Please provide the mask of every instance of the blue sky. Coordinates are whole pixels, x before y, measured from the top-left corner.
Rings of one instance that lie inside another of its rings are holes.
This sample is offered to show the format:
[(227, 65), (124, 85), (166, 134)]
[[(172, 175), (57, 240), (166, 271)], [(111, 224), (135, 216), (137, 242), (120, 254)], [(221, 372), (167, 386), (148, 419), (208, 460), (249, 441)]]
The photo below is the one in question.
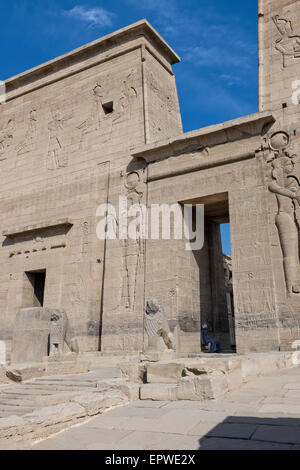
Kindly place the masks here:
[[(89, 0), (85, 2), (69, 0), (0, 0), (1, 22), (0, 36), (1, 46), (1, 56), (0, 79), (5, 79), (145, 17), (156, 28), (181, 57), (182, 63), (174, 66), (183, 121), (184, 131), (188, 131), (256, 112), (257, 108), (257, 0), (229, 0), (147, 0)], [(228, 227), (224, 229), (224, 250), (229, 253), (229, 232)]]

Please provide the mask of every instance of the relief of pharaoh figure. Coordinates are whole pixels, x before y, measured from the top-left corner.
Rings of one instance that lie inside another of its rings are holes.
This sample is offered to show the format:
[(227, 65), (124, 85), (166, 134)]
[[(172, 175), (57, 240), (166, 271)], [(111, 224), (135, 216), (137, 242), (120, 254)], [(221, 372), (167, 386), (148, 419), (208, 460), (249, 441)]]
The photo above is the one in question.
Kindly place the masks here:
[(79, 350), (77, 340), (73, 338), (70, 326), (67, 315), (64, 311), (56, 310), (51, 313), (50, 324), (50, 356), (57, 355), (62, 355), (64, 351), (64, 343), (66, 343), (70, 350), (78, 354)]
[[(138, 268), (141, 263), (141, 258), (144, 252), (144, 241), (137, 233), (137, 237), (134, 239), (129, 236), (127, 236), (123, 242), (124, 256), (125, 280), (124, 278), (122, 296), (125, 301), (125, 307), (133, 312), (135, 307), (136, 287)], [(143, 210), (141, 206), (141, 200), (143, 196), (143, 188), (140, 187), (141, 182), (139, 172), (131, 172), (126, 177), (125, 187), (127, 190), (127, 195), (128, 212), (133, 205), (138, 210), (140, 214), (143, 214)]]
[(288, 294), (300, 294), (299, 242), (299, 223), (300, 195), (300, 188), (299, 179), (295, 173), (295, 165), (293, 160), (287, 152), (281, 152), (278, 157), (273, 160), (272, 165), (273, 170), (272, 173), (273, 181), (269, 186), (269, 190), (276, 195), (278, 206), (278, 212), (276, 218), (276, 224), (279, 234), (280, 242), (283, 255), (283, 262)]

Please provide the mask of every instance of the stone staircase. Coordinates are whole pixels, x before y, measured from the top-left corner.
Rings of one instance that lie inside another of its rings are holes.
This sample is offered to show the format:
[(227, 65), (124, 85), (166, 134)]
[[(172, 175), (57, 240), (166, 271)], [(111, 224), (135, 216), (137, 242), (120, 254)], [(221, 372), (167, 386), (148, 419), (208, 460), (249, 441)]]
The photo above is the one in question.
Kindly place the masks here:
[(0, 386), (0, 449), (9, 449), (22, 448), (31, 442), (48, 437), (62, 430), (88, 419), (92, 416), (102, 413), (114, 407), (126, 405), (131, 401), (139, 399), (139, 385), (118, 378), (118, 369), (115, 363), (101, 366), (94, 365), (91, 372), (38, 377), (16, 384)]
[(112, 380), (117, 377), (117, 368), (112, 366), (108, 367), (105, 366), (101, 367), (95, 367), (92, 372), (80, 374), (44, 377), (39, 378), (22, 383), (3, 387), (0, 390), (0, 419), (9, 416), (22, 416), (32, 412), (38, 408), (56, 405), (68, 402), (78, 395), (87, 392), (99, 390), (98, 383), (102, 381)]
[[(0, 449), (9, 448), (17, 442), (27, 443), (47, 437), (116, 406), (122, 406), (132, 401), (142, 400), (165, 401), (190, 400), (197, 401), (218, 399), (225, 394), (240, 388), (243, 383), (280, 370), (288, 369), (300, 366), (300, 351), (254, 354), (241, 356), (233, 355), (207, 355), (196, 358), (179, 358), (166, 361), (143, 361), (130, 358), (130, 362), (107, 359), (103, 365), (93, 364), (91, 372), (63, 374), (57, 375), (41, 376), (18, 383), (0, 386)], [(23, 376), (27, 370), (22, 370)]]

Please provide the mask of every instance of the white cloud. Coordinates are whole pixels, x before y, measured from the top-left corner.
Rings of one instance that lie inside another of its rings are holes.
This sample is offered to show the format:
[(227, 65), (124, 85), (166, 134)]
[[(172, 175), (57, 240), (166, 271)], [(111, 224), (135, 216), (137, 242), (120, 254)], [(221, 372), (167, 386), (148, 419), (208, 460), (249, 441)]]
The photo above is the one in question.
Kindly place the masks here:
[(85, 23), (89, 26), (96, 26), (103, 27), (112, 25), (112, 21), (115, 14), (101, 7), (97, 7), (91, 8), (85, 5), (77, 5), (71, 9), (72, 10), (64, 11), (63, 12), (64, 15), (77, 20), (81, 21)]
[(194, 47), (190, 47), (182, 50), (181, 54), (185, 60), (193, 63), (197, 66), (206, 66), (210, 68), (220, 69), (231, 68), (248, 69), (250, 66), (249, 61), (249, 57), (242, 55), (241, 48), (236, 48), (236, 50), (229, 50), (225, 48), (227, 47), (215, 46), (211, 47), (207, 46), (196, 46)]

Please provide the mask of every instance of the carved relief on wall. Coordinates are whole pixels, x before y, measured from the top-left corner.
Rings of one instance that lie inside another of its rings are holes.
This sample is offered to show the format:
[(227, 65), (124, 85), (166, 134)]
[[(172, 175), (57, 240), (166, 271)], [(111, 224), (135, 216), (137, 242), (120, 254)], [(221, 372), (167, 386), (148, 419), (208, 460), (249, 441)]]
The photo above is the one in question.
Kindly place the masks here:
[[(139, 267), (143, 265), (144, 247), (145, 240), (138, 237), (135, 239), (131, 238), (129, 234), (123, 241), (123, 265), (122, 288), (122, 302), (128, 310), (134, 311), (136, 299), (136, 291), (138, 271)], [(127, 210), (130, 217), (130, 208), (134, 209), (135, 216), (128, 218), (128, 227), (132, 220), (138, 217), (142, 218), (143, 212), (141, 203), (145, 190), (145, 183), (143, 180), (143, 172), (134, 171), (125, 176), (125, 195), (127, 199)]]
[(89, 222), (87, 221), (83, 221), (81, 226), (82, 234), (82, 254), (86, 255), (88, 251), (88, 244), (89, 226)]
[(14, 138), (14, 134), (15, 122), (14, 118), (10, 118), (4, 125), (0, 130), (0, 161), (6, 160), (8, 151), (12, 144)]
[(102, 119), (104, 115), (104, 111), (102, 105), (104, 94), (104, 86), (98, 82), (94, 86), (91, 92), (91, 99), (92, 103), (91, 105), (90, 112), (86, 120), (81, 123), (77, 128), (82, 131), (82, 136), (81, 143), (82, 143), (86, 135), (92, 132), (96, 132), (100, 130), (100, 124)]
[(299, 253), (300, 215), (300, 175), (295, 164), (297, 157), (287, 150), (290, 143), (289, 135), (283, 132), (278, 132), (271, 137), (270, 142), (270, 147), (272, 151), (269, 161), (272, 166), (272, 181), (269, 186), (269, 190), (276, 195), (278, 210), (275, 221), (278, 230), (283, 257), (283, 264), (286, 282), (287, 290), (289, 294), (300, 294), (300, 276)]
[(81, 123), (78, 127), (82, 134), (80, 142), (82, 147), (86, 138), (89, 133), (98, 133), (102, 138), (103, 143), (110, 141), (113, 133), (118, 125), (125, 121), (129, 123), (133, 115), (134, 102), (138, 95), (134, 84), (136, 80), (136, 71), (132, 69), (123, 80), (121, 85), (117, 90), (113, 90), (110, 85), (112, 81), (109, 75), (105, 76), (95, 84), (91, 93), (92, 98), (92, 102), (89, 114), (87, 119)]
[(177, 111), (177, 107), (173, 91), (170, 86), (164, 86), (160, 85), (153, 72), (150, 73), (149, 82), (150, 90), (162, 101), (164, 108), (168, 111), (166, 112), (171, 113), (173, 111)]
[(116, 106), (112, 120), (113, 122), (113, 128), (119, 123), (126, 120), (131, 120), (134, 106), (134, 102), (138, 95), (136, 90), (133, 85), (135, 81), (135, 72), (133, 69), (126, 77), (123, 81), (119, 96), (117, 97)]
[(300, 58), (300, 35), (295, 34), (293, 30), (292, 22), (282, 18), (277, 15), (272, 18), (275, 25), (281, 37), (275, 41), (275, 48), (282, 54), (283, 64), (283, 68), (287, 67), (288, 63), (286, 59), (291, 58), (295, 59)]
[(153, 72), (150, 72), (147, 80), (149, 85), (150, 95), (150, 101), (153, 107), (157, 112), (153, 115), (150, 118), (151, 140), (157, 141), (169, 137), (171, 133), (175, 134), (173, 129), (169, 122), (169, 115), (177, 112), (177, 106), (174, 92), (170, 86), (160, 83)]
[(29, 113), (27, 125), (27, 129), (23, 140), (17, 145), (16, 149), (17, 155), (22, 155), (32, 151), (35, 149), (35, 143), (37, 127), (37, 111), (34, 107)]
[(53, 170), (68, 166), (68, 154), (66, 148), (66, 128), (67, 122), (74, 116), (70, 115), (62, 116), (60, 111), (53, 107), (51, 111), (52, 119), (48, 124), (49, 135), (49, 139), (47, 159), (47, 167), (49, 170)]

